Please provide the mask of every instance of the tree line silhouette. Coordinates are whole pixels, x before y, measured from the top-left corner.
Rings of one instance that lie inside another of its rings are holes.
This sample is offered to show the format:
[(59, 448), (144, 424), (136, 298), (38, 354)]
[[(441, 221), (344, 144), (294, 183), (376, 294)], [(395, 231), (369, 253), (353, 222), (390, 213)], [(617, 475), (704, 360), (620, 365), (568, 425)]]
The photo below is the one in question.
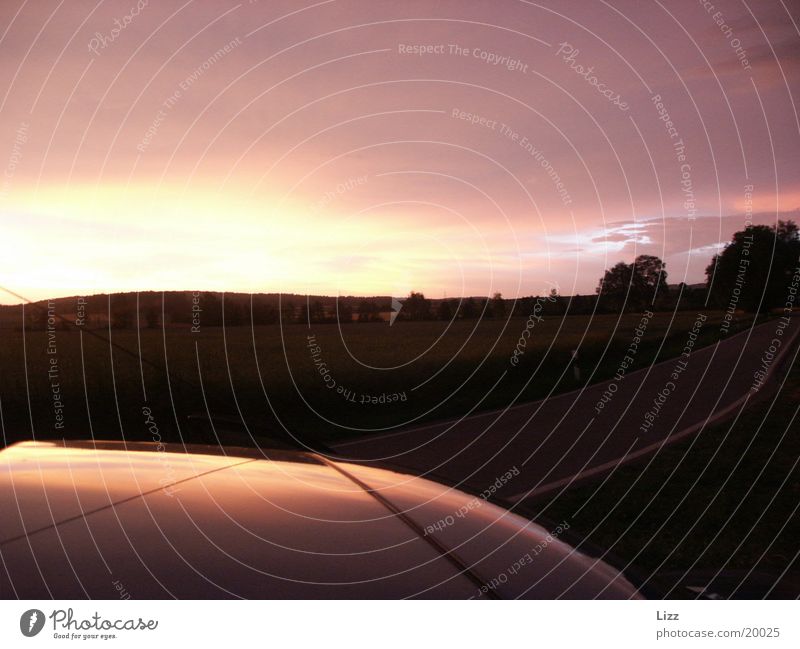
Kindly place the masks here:
[(56, 328), (71, 328), (70, 321), (89, 328), (158, 328), (165, 326), (207, 327), (288, 324), (340, 324), (403, 321), (502, 319), (528, 315), (535, 310), (543, 315), (580, 315), (650, 310), (688, 310), (711, 307), (765, 312), (785, 305), (800, 276), (800, 234), (794, 221), (780, 221), (774, 226), (755, 225), (735, 233), (724, 249), (714, 256), (706, 269), (706, 285), (667, 284), (666, 264), (658, 256), (640, 255), (631, 263), (621, 261), (605, 271), (593, 295), (560, 296), (555, 288), (545, 297), (534, 295), (510, 301), (497, 292), (491, 297), (428, 299), (423, 293), (414, 291), (400, 301), (389, 296), (377, 296), (372, 298), (311, 296), (292, 294), (254, 294), (178, 291), (105, 294), (81, 297), (86, 316), (79, 320), (77, 311), (78, 296), (39, 302), (32, 305), (0, 306), (0, 328), (46, 329), (49, 313), (54, 312), (66, 319), (56, 321)]

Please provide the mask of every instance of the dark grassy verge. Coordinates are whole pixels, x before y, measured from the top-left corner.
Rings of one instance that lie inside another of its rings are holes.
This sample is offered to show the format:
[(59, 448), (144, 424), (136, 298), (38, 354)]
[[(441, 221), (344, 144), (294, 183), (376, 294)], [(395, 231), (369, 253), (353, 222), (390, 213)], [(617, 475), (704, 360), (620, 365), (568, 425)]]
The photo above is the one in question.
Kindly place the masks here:
[(671, 589), (687, 571), (715, 574), (723, 570), (739, 579), (751, 571), (772, 579), (785, 573), (783, 585), (793, 597), (800, 596), (800, 516), (797, 511), (800, 506), (800, 365), (793, 365), (778, 396), (751, 405), (736, 420), (708, 428), (696, 436), (663, 449), (650, 460), (620, 468), (610, 478), (579, 486), (553, 498), (546, 496), (532, 508), (552, 520), (570, 520), (576, 534), (614, 554), (623, 565), (630, 563), (646, 576), (660, 574), (653, 582), (675, 595)]

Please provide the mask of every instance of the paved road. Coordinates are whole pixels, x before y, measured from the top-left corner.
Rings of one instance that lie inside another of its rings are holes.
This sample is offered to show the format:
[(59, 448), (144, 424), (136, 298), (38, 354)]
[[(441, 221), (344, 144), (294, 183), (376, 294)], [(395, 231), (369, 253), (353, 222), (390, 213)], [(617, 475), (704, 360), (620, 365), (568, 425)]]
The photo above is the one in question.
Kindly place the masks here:
[[(520, 472), (501, 487), (496, 495), (518, 502), (563, 488), (577, 481), (606, 474), (618, 465), (656, 452), (660, 446), (692, 434), (768, 393), (782, 375), (781, 367), (790, 357), (800, 329), (800, 314), (796, 314), (781, 335), (777, 335), (778, 321), (774, 320), (708, 347), (692, 349), (687, 357), (670, 360), (627, 375), (619, 381), (613, 380), (578, 391), (515, 407), (343, 443), (333, 447), (344, 458), (383, 462), (482, 491), (515, 466)], [(769, 365), (767, 381), (757, 390), (753, 390), (761, 364), (776, 339), (780, 341), (775, 360)], [(595, 408), (605, 392), (607, 401), (599, 411)]]

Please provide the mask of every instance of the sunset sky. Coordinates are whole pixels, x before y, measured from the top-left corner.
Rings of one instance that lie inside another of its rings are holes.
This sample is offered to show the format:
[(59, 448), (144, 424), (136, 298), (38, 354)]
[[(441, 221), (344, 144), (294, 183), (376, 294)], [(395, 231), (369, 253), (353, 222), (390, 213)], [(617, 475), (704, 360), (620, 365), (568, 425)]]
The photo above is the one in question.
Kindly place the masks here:
[[(113, 291), (183, 289), (399, 296), (414, 288), (434, 297), (503, 293), (506, 297), (543, 293), (556, 285), (562, 294), (593, 292), (603, 268), (646, 252), (666, 259), (670, 283), (700, 281), (713, 253), (750, 219), (757, 224), (800, 216), (800, 122), (797, 115), (800, 8), (793, 2), (688, 1), (530, 2), (520, 0), (362, 1), (38, 1), (7, 0), (0, 4), (0, 216), (3, 226), (0, 284), (32, 299)], [(0, 303), (16, 303), (11, 295), (0, 295)]]

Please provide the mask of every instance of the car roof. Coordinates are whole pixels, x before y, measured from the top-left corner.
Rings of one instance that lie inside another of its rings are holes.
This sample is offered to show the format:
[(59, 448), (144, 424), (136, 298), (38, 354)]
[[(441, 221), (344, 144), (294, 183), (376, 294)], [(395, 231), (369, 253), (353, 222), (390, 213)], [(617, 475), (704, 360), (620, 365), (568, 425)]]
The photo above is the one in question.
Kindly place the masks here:
[(0, 535), (0, 597), (113, 598), (123, 592), (134, 598), (271, 598), (538, 597), (542, 598), (639, 597), (638, 591), (613, 567), (578, 551), (558, 538), (560, 529), (548, 529), (477, 497), (432, 481), (386, 469), (333, 460), (311, 452), (123, 442), (20, 442), (0, 452), (0, 515), (4, 523)]

